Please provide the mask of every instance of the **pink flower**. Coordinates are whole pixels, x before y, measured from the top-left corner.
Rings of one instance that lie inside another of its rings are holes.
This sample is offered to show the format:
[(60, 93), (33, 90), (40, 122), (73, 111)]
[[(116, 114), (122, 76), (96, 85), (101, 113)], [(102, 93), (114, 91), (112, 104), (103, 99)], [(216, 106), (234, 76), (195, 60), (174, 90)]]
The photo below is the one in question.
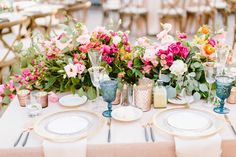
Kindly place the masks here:
[(118, 47), (114, 44), (112, 45), (111, 46), (111, 52), (113, 53), (117, 53), (118, 51)]
[(90, 35), (86, 34), (82, 35), (77, 38), (77, 42), (79, 42), (81, 44), (89, 44), (90, 42)]
[(53, 92), (49, 92), (49, 97), (48, 97), (50, 102), (55, 103), (57, 103), (59, 99), (57, 95)]
[(106, 54), (110, 54), (111, 52), (111, 50), (109, 46), (107, 45), (103, 45), (100, 51), (102, 52), (100, 53)]
[(88, 52), (89, 48), (88, 49), (87, 45), (81, 45), (79, 48), (79, 50), (85, 53)]
[(130, 68), (131, 69), (133, 65), (133, 62), (132, 61), (128, 61), (128, 65), (127, 63), (128, 68)]
[(143, 67), (142, 72), (145, 73), (149, 74), (152, 68), (152, 66), (151, 65), (147, 65)]
[(1, 84), (3, 85), (0, 85), (0, 95), (2, 95), (3, 94), (5, 89), (5, 85)]
[(13, 100), (15, 96), (15, 95), (11, 93), (12, 94), (9, 94), (10, 101), (11, 100)]
[(131, 52), (131, 47), (129, 46), (128, 45), (125, 49), (126, 52)]
[(84, 64), (78, 63), (75, 65), (77, 66), (78, 74), (82, 74), (86, 68)]
[(78, 58), (78, 54), (73, 54), (73, 63), (76, 64), (79, 62)]
[(186, 39), (187, 38), (187, 34), (186, 33), (182, 33), (178, 32), (177, 35), (179, 39)]
[(215, 47), (217, 43), (216, 42), (214, 39), (210, 38), (209, 40), (208, 38), (208, 42), (211, 46)]
[(174, 57), (172, 53), (169, 53), (166, 57), (166, 61), (168, 66), (172, 65), (174, 60)]
[(158, 61), (156, 60), (152, 60), (151, 62), (155, 68), (158, 64)]
[(161, 54), (160, 57), (163, 61), (166, 57), (166, 55), (165, 54)]
[(172, 43), (172, 44), (168, 46), (168, 51), (174, 54), (175, 55), (177, 55), (179, 53), (180, 49), (179, 45), (175, 44), (177, 43)]
[(66, 65), (64, 68), (64, 69), (66, 73), (69, 78), (73, 77), (74, 78), (77, 76), (78, 70), (77, 66), (70, 63), (71, 64)]
[(129, 44), (129, 40), (127, 35), (125, 34), (124, 33), (123, 38), (124, 45), (128, 45)]
[(185, 59), (187, 59), (188, 55), (189, 55), (189, 51), (187, 47), (183, 46), (180, 48), (180, 56)]
[(159, 57), (163, 54), (165, 54), (166, 56), (167, 52), (168, 51), (160, 49), (157, 54)]
[(113, 61), (115, 59), (106, 55), (103, 55), (102, 57), (102, 61), (103, 60), (107, 62), (107, 64), (111, 64)]
[(30, 69), (27, 69), (23, 70), (22, 74), (24, 75), (22, 76), (29, 76), (31, 74)]

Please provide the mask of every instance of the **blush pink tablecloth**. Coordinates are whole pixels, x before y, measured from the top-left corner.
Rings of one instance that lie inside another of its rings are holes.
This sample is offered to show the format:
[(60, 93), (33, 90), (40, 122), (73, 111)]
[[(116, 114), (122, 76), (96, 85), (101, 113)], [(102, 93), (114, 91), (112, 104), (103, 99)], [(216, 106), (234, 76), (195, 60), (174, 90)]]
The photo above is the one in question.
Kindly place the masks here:
[[(156, 110), (152, 110), (144, 113), (144, 115), (142, 119), (138, 121), (130, 123), (123, 123), (112, 120), (111, 133), (111, 138), (112, 142), (110, 144), (106, 142), (107, 137), (107, 133), (108, 127), (105, 125), (95, 136), (88, 138), (87, 153), (87, 157), (129, 157), (133, 156), (138, 157), (175, 157), (175, 148), (174, 141), (173, 137), (157, 130), (155, 132), (156, 142), (154, 143), (150, 142), (146, 144), (144, 137), (143, 129), (141, 125), (144, 121), (145, 122), (150, 119), (155, 112), (158, 112), (162, 110)], [(27, 116), (25, 108), (21, 108), (18, 103), (18, 99), (16, 97), (6, 111), (0, 120), (0, 157), (44, 157), (42, 146), (43, 139), (37, 135), (33, 132), (31, 133), (27, 144), (24, 148), (20, 146), (13, 148), (13, 144), (17, 138), (27, 122), (28, 123), (33, 120)], [(236, 138), (228, 125), (226, 125), (219, 133), (223, 139), (222, 144), (222, 151), (223, 149), (222, 157), (236, 157)], [(42, 115), (58, 111), (67, 109), (57, 104), (49, 104), (49, 107), (43, 110)], [(229, 116), (234, 126), (236, 127), (236, 105), (227, 105), (231, 110)], [(191, 106), (196, 108), (207, 109), (202, 106), (203, 102), (202, 101), (192, 104)], [(80, 108), (84, 108), (93, 109), (95, 106), (95, 104), (89, 102)], [(100, 104), (104, 105), (105, 110), (106, 104), (101, 101)], [(170, 105), (169, 104), (168, 108), (176, 106)], [(222, 114), (217, 116), (223, 118)]]

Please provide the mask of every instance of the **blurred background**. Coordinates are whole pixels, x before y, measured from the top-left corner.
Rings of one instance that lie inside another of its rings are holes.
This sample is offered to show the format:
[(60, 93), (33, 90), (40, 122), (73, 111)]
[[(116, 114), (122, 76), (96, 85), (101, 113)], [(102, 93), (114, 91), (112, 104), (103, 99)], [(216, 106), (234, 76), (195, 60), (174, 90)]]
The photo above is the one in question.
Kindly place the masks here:
[[(155, 40), (155, 35), (161, 31), (161, 23), (170, 23), (173, 25), (173, 29), (172, 33), (175, 33), (176, 31), (185, 32), (189, 34), (194, 34), (201, 25), (206, 24), (216, 31), (223, 27), (227, 32), (226, 43), (233, 47), (236, 41), (236, 0), (90, 0), (34, 0), (30, 1), (10, 0), (0, 0), (0, 82), (4, 82), (12, 71), (17, 73), (20, 57), (18, 50), (22, 46), (25, 48), (29, 46), (33, 35), (38, 32), (46, 33), (50, 34), (55, 31), (60, 31), (59, 23), (68, 23), (68, 17), (69, 17), (76, 21), (81, 22), (86, 24), (90, 31), (98, 26), (105, 26), (117, 30), (130, 31), (130, 37), (132, 41), (141, 36), (147, 36)], [(15, 43), (19, 43), (19, 41), (23, 43), (22, 45)]]

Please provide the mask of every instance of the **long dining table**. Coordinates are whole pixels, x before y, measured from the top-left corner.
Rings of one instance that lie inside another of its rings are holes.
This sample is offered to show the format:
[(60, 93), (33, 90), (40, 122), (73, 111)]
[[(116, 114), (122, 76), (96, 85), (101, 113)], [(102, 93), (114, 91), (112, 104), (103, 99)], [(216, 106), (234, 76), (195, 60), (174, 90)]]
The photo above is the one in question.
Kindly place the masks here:
[[(166, 109), (152, 109), (149, 111), (144, 113), (140, 120), (132, 122), (120, 122), (112, 119), (111, 132), (111, 143), (107, 143), (107, 137), (108, 127), (106, 124), (94, 135), (87, 138), (87, 156), (90, 157), (128, 157), (132, 156), (139, 157), (175, 157), (175, 145), (173, 136), (167, 134), (155, 128), (154, 134), (156, 138), (156, 142), (147, 142), (146, 143), (142, 126), (142, 123), (149, 121), (156, 112), (160, 112)], [(16, 96), (3, 115), (0, 120), (0, 157), (43, 157), (44, 153), (42, 143), (44, 139), (32, 131), (25, 147), (19, 146), (13, 147), (14, 143), (23, 129), (24, 129), (26, 124), (32, 123), (42, 116), (59, 111), (67, 110), (68, 108), (64, 107), (57, 103), (49, 103), (49, 107), (44, 108), (40, 116), (35, 118), (31, 118), (27, 116), (27, 109), (24, 107), (20, 107), (19, 102)], [(236, 157), (236, 137), (233, 133), (229, 125), (226, 122), (224, 128), (219, 133), (222, 138), (222, 157)], [(82, 106), (75, 108), (80, 109), (96, 110), (96, 112), (100, 112), (106, 108), (106, 103), (100, 99), (96, 103), (89, 101)], [(205, 102), (202, 100), (191, 104), (190, 107), (209, 111), (213, 113), (212, 108), (203, 107)], [(236, 105), (226, 105), (231, 109), (229, 117), (235, 127), (236, 127)], [(167, 108), (173, 108), (177, 105), (171, 105), (169, 103)], [(100, 110), (96, 109), (96, 105), (100, 104)], [(223, 115), (215, 114), (221, 118), (223, 118)], [(119, 107), (119, 105), (114, 105), (113, 108)]]

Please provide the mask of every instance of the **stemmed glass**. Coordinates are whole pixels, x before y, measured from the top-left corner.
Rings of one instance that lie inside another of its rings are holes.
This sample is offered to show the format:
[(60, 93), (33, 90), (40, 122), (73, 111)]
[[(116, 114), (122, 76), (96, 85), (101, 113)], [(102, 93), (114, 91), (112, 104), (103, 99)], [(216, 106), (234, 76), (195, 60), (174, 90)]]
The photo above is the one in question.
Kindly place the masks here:
[(212, 85), (215, 81), (215, 80), (217, 69), (214, 62), (207, 62), (203, 64), (204, 69), (205, 77), (206, 80), (209, 85), (208, 94), (208, 98), (207, 103), (208, 107), (211, 106), (211, 96), (212, 90), (211, 92)]
[(102, 113), (104, 117), (111, 117), (112, 107), (112, 103), (115, 99), (116, 97), (116, 92), (118, 85), (118, 81), (113, 79), (109, 80), (104, 80), (100, 81), (100, 85), (102, 93), (102, 96), (105, 102), (106, 101), (108, 104), (108, 110), (107, 110)]
[(219, 75), (223, 75), (227, 59), (229, 54), (230, 48), (228, 45), (222, 45), (224, 46), (219, 47), (217, 51), (217, 68), (218, 66), (217, 70), (217, 74)]
[(221, 114), (225, 114), (229, 113), (229, 109), (225, 107), (224, 108), (224, 103), (225, 99), (227, 99), (229, 97), (233, 83), (234, 79), (230, 77), (226, 76), (217, 76), (216, 79), (216, 94), (217, 96), (220, 100), (220, 106), (214, 108), (213, 110), (217, 113)]
[(92, 67), (96, 67), (100, 65), (101, 55), (101, 54), (98, 50), (94, 49), (91, 49), (88, 53), (89, 58), (92, 65)]
[(95, 87), (96, 87), (97, 99), (99, 98), (99, 88), (100, 86), (99, 81), (104, 79), (106, 76), (106, 72), (104, 67), (98, 66), (94, 66), (96, 67), (92, 67), (88, 69), (90, 76), (92, 82)]

